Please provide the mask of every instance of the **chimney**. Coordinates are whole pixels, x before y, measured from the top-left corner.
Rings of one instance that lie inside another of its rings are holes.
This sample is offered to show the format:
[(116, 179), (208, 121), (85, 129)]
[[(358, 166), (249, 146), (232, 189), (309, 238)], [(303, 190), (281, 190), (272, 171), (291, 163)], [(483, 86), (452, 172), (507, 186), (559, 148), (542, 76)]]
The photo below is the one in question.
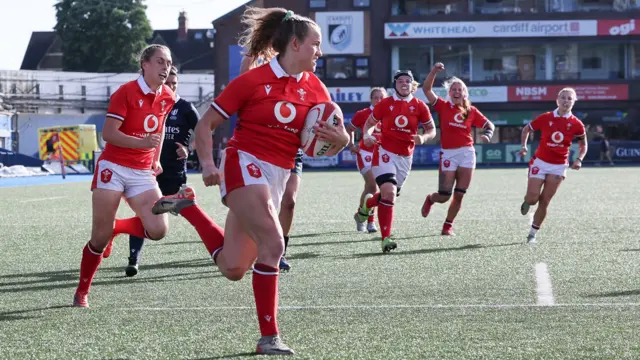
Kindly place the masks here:
[(179, 42), (186, 41), (188, 40), (188, 22), (187, 15), (185, 11), (181, 11), (183, 12), (180, 12), (178, 20), (179, 20), (178, 35), (177, 37)]

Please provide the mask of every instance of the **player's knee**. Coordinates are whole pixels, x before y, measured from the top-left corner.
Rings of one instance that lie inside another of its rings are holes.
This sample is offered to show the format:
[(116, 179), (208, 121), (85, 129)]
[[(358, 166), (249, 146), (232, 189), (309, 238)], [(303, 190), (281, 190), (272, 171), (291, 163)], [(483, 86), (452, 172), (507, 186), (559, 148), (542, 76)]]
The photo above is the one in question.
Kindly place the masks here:
[(107, 245), (111, 239), (113, 235), (113, 225), (111, 225), (106, 223), (101, 225), (97, 223), (92, 232), (90, 242), (93, 247), (98, 250), (104, 249)]
[(234, 281), (238, 281), (242, 280), (245, 275), (247, 271), (248, 270), (241, 267), (232, 267), (222, 270), (221, 271), (225, 277), (229, 280)]
[(536, 193), (527, 193), (525, 198), (525, 202), (529, 205), (536, 205), (538, 202), (540, 198), (540, 195)]
[(295, 207), (296, 203), (296, 196), (293, 194), (285, 194), (283, 197), (281, 204), (281, 210), (286, 210), (293, 211)]
[(280, 258), (284, 252), (284, 242), (280, 234), (276, 232), (271, 234), (268, 238), (264, 236), (261, 243), (258, 247), (258, 257), (262, 258), (270, 262), (277, 262)]
[(456, 188), (454, 189), (454, 193), (453, 195), (455, 200), (460, 201), (462, 201), (463, 198), (466, 193), (466, 189)]
[(439, 190), (438, 192), (440, 199), (442, 203), (449, 201), (452, 195), (452, 192), (449, 190)]
[(164, 226), (158, 226), (150, 229), (146, 229), (146, 234), (150, 240), (159, 240), (163, 239), (166, 235), (168, 231), (168, 227), (166, 225)]
[(396, 201), (395, 200), (397, 190), (395, 186), (396, 185), (394, 185), (390, 183), (386, 183), (381, 186), (380, 193), (381, 200), (392, 203)]
[(277, 224), (270, 218), (266, 218), (254, 227), (252, 232), (257, 239), (258, 252), (258, 256), (266, 261), (278, 261), (284, 252), (284, 242), (281, 234), (278, 230)]

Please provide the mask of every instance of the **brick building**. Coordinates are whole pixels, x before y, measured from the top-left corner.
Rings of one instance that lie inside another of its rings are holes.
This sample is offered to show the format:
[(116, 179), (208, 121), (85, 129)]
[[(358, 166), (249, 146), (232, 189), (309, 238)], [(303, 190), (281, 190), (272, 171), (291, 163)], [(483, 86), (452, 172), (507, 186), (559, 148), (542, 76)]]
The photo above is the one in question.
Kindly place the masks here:
[[(443, 62), (448, 70), (443, 76), (459, 76), (469, 84), (472, 102), (500, 126), (495, 141), (510, 142), (517, 141), (519, 127), (540, 112), (555, 108), (553, 101), (560, 87), (568, 85), (576, 87), (580, 100), (576, 106), (576, 112), (587, 123), (611, 125), (611, 136), (615, 137), (628, 132), (629, 123), (639, 123), (638, 101), (640, 97), (640, 34), (640, 9), (633, 0), (471, 0), (467, 1), (425, 0), (255, 0), (247, 4), (262, 7), (281, 6), (315, 19), (322, 27), (324, 56), (318, 63), (317, 74), (323, 79), (346, 114), (351, 114), (366, 105), (369, 88), (373, 86), (391, 87), (392, 74), (397, 68), (411, 69), (422, 82), (435, 62)], [(237, 74), (240, 57), (237, 43), (243, 6), (214, 21), (216, 92)], [(341, 25), (348, 30), (343, 39), (333, 33)]]

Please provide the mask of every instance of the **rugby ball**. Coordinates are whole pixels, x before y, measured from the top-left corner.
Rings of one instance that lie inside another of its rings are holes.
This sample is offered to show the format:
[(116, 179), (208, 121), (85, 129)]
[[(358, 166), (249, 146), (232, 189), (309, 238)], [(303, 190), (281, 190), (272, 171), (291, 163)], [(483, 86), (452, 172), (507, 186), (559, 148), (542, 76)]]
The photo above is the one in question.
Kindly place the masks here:
[(343, 114), (339, 106), (333, 102), (324, 102), (316, 105), (309, 110), (306, 116), (304, 125), (301, 134), (301, 147), (304, 153), (310, 157), (320, 157), (324, 155), (335, 146), (325, 141), (319, 140), (313, 128), (315, 124), (319, 122), (323, 126), (337, 126), (339, 122), (339, 119), (344, 119)]

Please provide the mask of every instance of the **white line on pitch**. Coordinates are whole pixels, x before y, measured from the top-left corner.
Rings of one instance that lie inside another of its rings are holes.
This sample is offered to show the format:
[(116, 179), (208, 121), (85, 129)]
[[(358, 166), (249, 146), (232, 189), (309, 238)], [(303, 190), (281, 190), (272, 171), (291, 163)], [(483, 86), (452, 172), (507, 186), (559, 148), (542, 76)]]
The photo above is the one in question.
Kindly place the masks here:
[(537, 304), (539, 306), (554, 306), (555, 304), (554, 298), (552, 290), (551, 280), (546, 263), (539, 263), (535, 265), (536, 286)]
[(58, 199), (67, 198), (64, 196), (56, 196), (56, 197), (38, 198), (29, 199), (21, 201), (21, 203), (36, 202), (41, 201), (45, 201)]
[[(539, 308), (538, 304), (461, 304), (457, 305), (453, 304), (434, 304), (428, 305), (420, 304), (412, 305), (390, 304), (388, 305), (355, 305), (333, 306), (329, 305), (325, 306), (320, 305), (316, 306), (312, 305), (308, 306), (280, 306), (279, 310), (285, 311), (324, 310), (347, 310), (356, 309), (367, 310), (390, 309), (494, 309)], [(237, 310), (255, 310), (255, 306), (221, 306), (219, 307), (145, 307), (117, 308), (109, 307), (109, 309), (115, 309), (123, 311), (214, 311)], [(555, 307), (640, 307), (640, 303), (566, 303), (564, 304), (554, 304)]]

